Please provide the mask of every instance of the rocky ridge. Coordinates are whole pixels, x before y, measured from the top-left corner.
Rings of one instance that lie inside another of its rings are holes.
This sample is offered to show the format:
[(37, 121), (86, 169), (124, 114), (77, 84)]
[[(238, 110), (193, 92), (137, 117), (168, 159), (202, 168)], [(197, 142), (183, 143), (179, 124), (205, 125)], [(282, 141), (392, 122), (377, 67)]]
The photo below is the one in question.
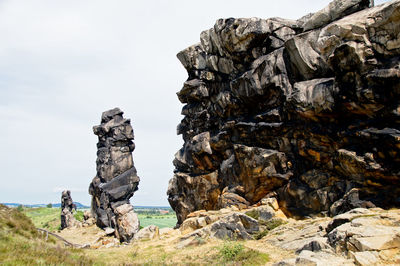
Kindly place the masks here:
[(129, 119), (124, 119), (122, 110), (115, 108), (102, 113), (101, 125), (93, 127), (94, 134), (98, 136), (99, 141), (97, 145), (98, 150), (96, 163), (97, 167), (97, 173), (90, 185), (89, 192), (92, 196), (91, 210), (96, 221), (97, 226), (104, 229), (109, 227), (122, 242), (129, 242), (139, 230), (139, 220), (129, 200), (137, 189), (140, 180), (133, 163), (132, 153), (135, 148), (133, 141), (134, 137), (133, 130)]
[(283, 213), (291, 217), (304, 217), (310, 215), (336, 215), (357, 207), (388, 207), (400, 205), (399, 157), (400, 145), (400, 63), (400, 0), (373, 7), (373, 1), (357, 0), (335, 0), (322, 10), (297, 20), (246, 18), (219, 19), (212, 28), (201, 33), (199, 43), (179, 52), (178, 57), (190, 76), (177, 94), (180, 101), (185, 104), (182, 110), (184, 117), (176, 131), (183, 136), (184, 145), (174, 158), (175, 173), (169, 184), (168, 199), (178, 216), (178, 225), (182, 224), (190, 213), (199, 210), (216, 210), (233, 206), (243, 210), (274, 194)]

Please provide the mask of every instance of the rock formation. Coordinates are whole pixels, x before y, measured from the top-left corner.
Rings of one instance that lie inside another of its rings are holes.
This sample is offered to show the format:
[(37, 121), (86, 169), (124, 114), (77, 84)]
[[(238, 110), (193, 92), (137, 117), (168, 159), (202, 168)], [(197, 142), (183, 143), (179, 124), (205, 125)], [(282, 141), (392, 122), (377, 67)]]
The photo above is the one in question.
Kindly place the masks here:
[(400, 209), (385, 210), (378, 208), (356, 208), (333, 217), (317, 217), (301, 220), (287, 219), (277, 207), (274, 201), (265, 199), (256, 206), (252, 206), (244, 210), (240, 210), (236, 207), (232, 207), (209, 211), (202, 210), (191, 213), (179, 228), (179, 237), (175, 247), (180, 249), (190, 246), (201, 245), (207, 239), (233, 239), (239, 240), (258, 239), (258, 246), (265, 247), (269, 245), (279, 248), (280, 252), (288, 252), (284, 260), (272, 265), (398, 265), (400, 261)]
[(63, 229), (76, 226), (80, 223), (74, 218), (73, 211), (76, 210), (76, 206), (73, 202), (71, 195), (71, 192), (68, 190), (66, 190), (62, 192), (61, 201), (61, 229)]
[[(190, 213), (197, 210), (214, 210), (233, 205), (242, 208), (257, 203), (270, 193), (276, 193), (281, 208), (290, 216), (303, 216), (324, 213), (335, 215), (354, 207), (373, 206), (387, 207), (400, 205), (400, 2), (396, 0), (372, 8), (373, 0), (335, 0), (324, 9), (296, 20), (289, 20), (278, 18), (218, 19), (214, 27), (201, 33), (199, 42), (176, 55), (188, 72), (188, 79), (177, 94), (180, 101), (185, 104), (182, 110), (184, 117), (176, 131), (183, 136), (184, 145), (174, 158), (175, 174), (168, 185), (168, 200), (177, 214), (180, 225)], [(336, 202), (352, 189), (357, 189), (357, 194), (351, 193), (349, 201)]]
[(93, 127), (94, 134), (98, 136), (99, 141), (97, 145), (98, 150), (96, 163), (97, 167), (97, 174), (90, 185), (89, 192), (92, 196), (92, 213), (96, 220), (96, 224), (101, 228), (109, 227), (116, 229), (115, 234), (120, 240), (129, 242), (139, 229), (139, 222), (137, 216), (134, 212), (129, 200), (138, 188), (139, 178), (133, 163), (132, 153), (135, 148), (133, 141), (134, 137), (133, 130), (130, 124), (130, 119), (123, 119), (123, 112), (118, 108), (116, 108), (102, 113), (101, 124)]

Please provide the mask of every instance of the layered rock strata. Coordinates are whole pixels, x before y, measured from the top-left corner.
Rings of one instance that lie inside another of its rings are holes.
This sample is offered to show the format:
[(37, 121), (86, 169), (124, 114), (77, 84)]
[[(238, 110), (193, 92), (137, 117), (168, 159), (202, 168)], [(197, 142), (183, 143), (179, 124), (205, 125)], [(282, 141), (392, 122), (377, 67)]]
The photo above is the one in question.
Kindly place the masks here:
[(78, 225), (79, 223), (75, 218), (73, 214), (74, 211), (76, 211), (76, 206), (73, 202), (71, 195), (71, 192), (68, 190), (66, 190), (62, 192), (61, 201), (61, 229), (63, 229), (73, 227)]
[[(175, 174), (170, 181), (168, 191), (169, 202), (177, 214), (179, 225), (183, 222), (189, 213), (200, 209), (213, 210), (233, 205), (243, 208), (258, 202), (270, 193), (276, 193), (281, 208), (290, 216), (302, 216), (323, 213), (335, 215), (354, 207), (373, 206), (387, 207), (400, 205), (400, 27), (400, 0), (395, 0), (373, 8), (373, 1), (357, 0), (336, 0), (320, 11), (296, 20), (289, 20), (278, 18), (218, 19), (214, 27), (201, 33), (199, 42), (176, 55), (188, 72), (188, 79), (177, 94), (184, 106), (182, 110), (184, 117), (176, 131), (183, 136), (184, 145), (174, 158)], [(353, 188), (358, 189), (351, 204), (337, 201)]]
[(100, 125), (93, 127), (94, 134), (98, 136), (99, 141), (97, 145), (98, 150), (96, 163), (97, 167), (97, 174), (91, 183), (89, 188), (89, 192), (92, 196), (92, 201), (91, 208), (97, 225), (101, 228), (111, 227), (115, 229), (116, 236), (122, 241), (130, 241), (139, 229), (139, 222), (137, 216), (134, 212), (129, 200), (137, 189), (140, 180), (133, 163), (132, 153), (135, 148), (133, 141), (134, 137), (133, 130), (129, 119), (123, 119), (123, 113), (118, 107), (109, 111), (103, 112)]

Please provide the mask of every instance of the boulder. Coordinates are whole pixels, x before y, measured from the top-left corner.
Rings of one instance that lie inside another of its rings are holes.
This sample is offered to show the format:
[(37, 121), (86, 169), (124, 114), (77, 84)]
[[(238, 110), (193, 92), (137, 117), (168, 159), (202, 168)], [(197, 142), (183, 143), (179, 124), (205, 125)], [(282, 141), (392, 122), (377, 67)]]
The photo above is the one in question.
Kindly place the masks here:
[(133, 207), (129, 204), (125, 204), (120, 206), (115, 209), (116, 221), (116, 232), (115, 230), (116, 235), (120, 240), (122, 242), (130, 242), (138, 231), (139, 231), (140, 225), (139, 220), (137, 214), (133, 211)]
[[(179, 239), (182, 241), (189, 241), (186, 239), (201, 238), (215, 238), (224, 240), (229, 239), (242, 240), (246, 240), (253, 239), (252, 234), (256, 233), (259, 229), (259, 224), (256, 220), (240, 212), (236, 212), (228, 211), (226, 214), (221, 213), (213, 219), (207, 219), (208, 223), (203, 226), (196, 221), (198, 219), (191, 218), (187, 219), (181, 227), (181, 231), (184, 236)], [(185, 228), (188, 228), (188, 224), (192, 224), (193, 226), (199, 228), (196, 230), (185, 230)], [(192, 219), (192, 222), (187, 222)]]
[(160, 232), (158, 226), (152, 225), (151, 225), (141, 229), (136, 233), (134, 238), (135, 240), (154, 239), (159, 237), (160, 236)]
[(368, 201), (363, 201), (359, 199), (359, 189), (353, 188), (343, 196), (343, 198), (333, 203), (330, 208), (330, 212), (332, 216), (335, 216), (339, 214), (344, 213), (353, 209), (360, 208), (372, 208), (376, 207), (372, 202)]
[(366, 251), (364, 252), (350, 252), (350, 257), (353, 258), (356, 264), (357, 265), (364, 266), (371, 265), (375, 265), (379, 263), (379, 257), (378, 252), (370, 251)]

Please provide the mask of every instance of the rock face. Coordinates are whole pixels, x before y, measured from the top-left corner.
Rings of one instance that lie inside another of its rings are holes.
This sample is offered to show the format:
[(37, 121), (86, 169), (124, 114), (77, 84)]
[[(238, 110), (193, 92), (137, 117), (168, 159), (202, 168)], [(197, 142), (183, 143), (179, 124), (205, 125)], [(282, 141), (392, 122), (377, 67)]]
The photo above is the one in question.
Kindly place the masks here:
[[(241, 208), (258, 202), (269, 193), (277, 193), (280, 206), (288, 216), (302, 216), (333, 211), (333, 215), (349, 210), (348, 206), (372, 206), (387, 207), (400, 206), (400, 0), (395, 0), (373, 8), (373, 1), (359, 0), (335, 0), (324, 9), (295, 21), (277, 18), (219, 19), (214, 27), (201, 33), (199, 43), (180, 52), (177, 56), (187, 71), (189, 78), (177, 94), (180, 101), (185, 104), (182, 110), (184, 117), (176, 131), (183, 136), (184, 145), (174, 158), (175, 174), (170, 181), (167, 194), (170, 204), (177, 213), (179, 226), (190, 213), (197, 210), (214, 210), (233, 205)], [(336, 202), (352, 189), (359, 189), (347, 201)]]
[(133, 141), (134, 137), (133, 130), (130, 124), (130, 119), (123, 119), (123, 112), (118, 108), (116, 108), (102, 113), (101, 124), (93, 127), (94, 134), (99, 138), (96, 164), (97, 166), (97, 174), (90, 185), (89, 192), (92, 196), (92, 212), (96, 221), (97, 227), (104, 228), (108, 227), (116, 229), (115, 234), (122, 241), (130, 241), (139, 229), (139, 222), (137, 216), (134, 212), (129, 200), (138, 188), (139, 178), (133, 163), (132, 153), (135, 148)]
[(71, 195), (71, 192), (68, 190), (66, 190), (62, 192), (61, 201), (61, 229), (63, 229), (76, 226), (80, 223), (74, 218), (73, 211), (76, 210), (76, 206), (73, 202)]

